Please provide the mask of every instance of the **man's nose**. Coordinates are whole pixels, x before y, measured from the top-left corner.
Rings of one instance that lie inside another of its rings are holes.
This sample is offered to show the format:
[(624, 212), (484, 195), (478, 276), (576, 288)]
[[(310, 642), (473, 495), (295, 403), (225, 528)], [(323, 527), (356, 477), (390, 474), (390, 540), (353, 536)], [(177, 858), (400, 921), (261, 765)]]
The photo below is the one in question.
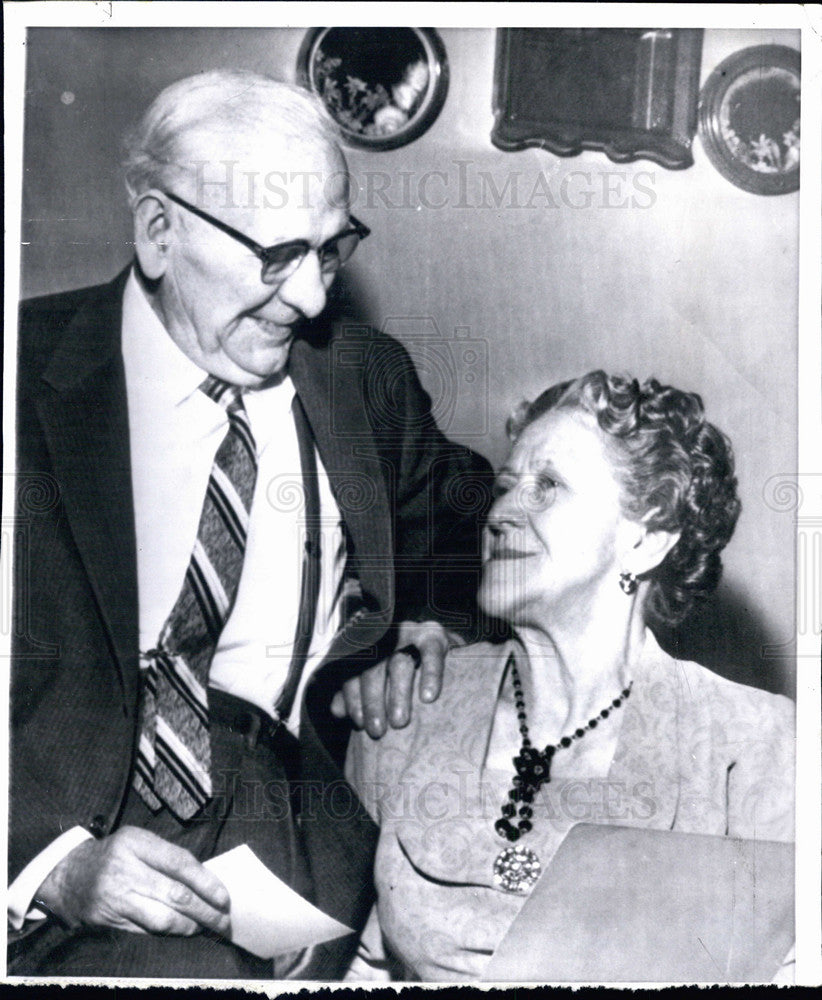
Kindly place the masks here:
[(279, 286), (278, 293), (280, 300), (308, 319), (314, 318), (321, 313), (326, 304), (328, 279), (322, 274), (318, 253), (311, 251), (304, 257), (295, 271)]

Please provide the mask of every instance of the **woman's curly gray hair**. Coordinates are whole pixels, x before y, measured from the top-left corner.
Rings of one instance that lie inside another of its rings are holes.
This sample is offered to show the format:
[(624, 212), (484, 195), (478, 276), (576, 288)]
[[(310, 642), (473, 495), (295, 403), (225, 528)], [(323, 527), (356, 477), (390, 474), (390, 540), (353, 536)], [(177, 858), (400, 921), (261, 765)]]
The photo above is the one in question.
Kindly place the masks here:
[(514, 441), (526, 426), (550, 410), (575, 409), (591, 413), (604, 433), (622, 489), (622, 505), (625, 516), (643, 521), (650, 530), (664, 530), (681, 535), (660, 565), (648, 574), (651, 585), (645, 610), (650, 620), (669, 625), (679, 624), (697, 603), (715, 590), (721, 575), (721, 552), (732, 536), (741, 507), (737, 494), (733, 452), (728, 438), (705, 418), (702, 400), (697, 394), (685, 392), (650, 379), (640, 385), (637, 380), (594, 371), (577, 379), (552, 386), (531, 403), (523, 403), (508, 421), (508, 435)]

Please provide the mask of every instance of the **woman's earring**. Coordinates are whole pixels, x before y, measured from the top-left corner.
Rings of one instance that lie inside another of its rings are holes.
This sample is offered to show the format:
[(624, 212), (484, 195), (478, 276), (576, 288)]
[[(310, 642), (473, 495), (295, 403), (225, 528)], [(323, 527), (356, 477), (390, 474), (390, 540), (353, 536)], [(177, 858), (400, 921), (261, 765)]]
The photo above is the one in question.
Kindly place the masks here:
[(620, 572), (619, 585), (625, 595), (631, 596), (636, 592), (638, 585), (637, 577), (632, 572)]

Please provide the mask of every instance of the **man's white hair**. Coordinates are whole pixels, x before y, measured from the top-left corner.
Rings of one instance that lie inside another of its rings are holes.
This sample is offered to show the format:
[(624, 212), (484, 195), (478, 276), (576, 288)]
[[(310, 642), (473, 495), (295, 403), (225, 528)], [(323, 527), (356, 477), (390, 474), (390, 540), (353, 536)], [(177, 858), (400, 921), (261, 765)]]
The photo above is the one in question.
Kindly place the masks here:
[(262, 142), (268, 134), (304, 146), (313, 142), (338, 149), (339, 134), (319, 98), (304, 89), (254, 72), (234, 69), (218, 69), (182, 79), (165, 88), (149, 107), (138, 124), (125, 135), (125, 182), (131, 205), (144, 192), (153, 187), (163, 188), (191, 165), (185, 163), (184, 145), (186, 138), (196, 132), (215, 135), (259, 137)]

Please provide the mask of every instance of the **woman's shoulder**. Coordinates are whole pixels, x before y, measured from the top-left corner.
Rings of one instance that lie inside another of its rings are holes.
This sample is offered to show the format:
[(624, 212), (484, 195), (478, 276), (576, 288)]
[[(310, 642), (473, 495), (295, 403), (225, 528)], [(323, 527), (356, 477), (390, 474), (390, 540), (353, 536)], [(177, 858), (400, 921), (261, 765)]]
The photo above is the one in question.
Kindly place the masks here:
[(731, 680), (697, 663), (675, 659), (664, 653), (648, 658), (649, 673), (643, 696), (649, 716), (662, 714), (662, 725), (678, 763), (677, 822), (680, 828), (700, 832), (724, 832), (737, 837), (784, 841), (793, 839), (795, 731), (794, 704), (788, 698)]
[(793, 735), (795, 723), (795, 704), (789, 697), (729, 679), (696, 662), (675, 659), (660, 651), (667, 662), (668, 672), (675, 682), (680, 703), (690, 703), (699, 714), (709, 714), (726, 726), (739, 726), (758, 730), (762, 740), (770, 734), (779, 737)]
[(462, 689), (466, 686), (483, 685), (488, 683), (489, 677), (500, 672), (501, 666), (514, 645), (510, 641), (501, 643), (479, 642), (450, 648), (445, 660), (443, 676), (443, 690), (446, 686)]
[(441, 689), (438, 697), (432, 702), (425, 703), (420, 700), (418, 689), (419, 673), (415, 677), (409, 725), (397, 729), (391, 728), (377, 741), (362, 733), (352, 734), (352, 740), (360, 745), (362, 752), (373, 758), (394, 758), (411, 753), (415, 742), (428, 737), (432, 731), (439, 732), (442, 725), (458, 726), (470, 723), (479, 704), (495, 691), (495, 679), (501, 672), (511, 643), (480, 642), (451, 648), (445, 657)]
[[(401, 794), (402, 784), (411, 769), (436, 771), (451, 755), (464, 756), (464, 736), (474, 733), (489, 723), (497, 688), (497, 680), (503, 669), (508, 649), (508, 644), (477, 643), (450, 649), (445, 659), (441, 691), (437, 699), (428, 703), (421, 702), (417, 689), (418, 675), (415, 679), (410, 722), (402, 728), (389, 728), (380, 739), (373, 739), (364, 731), (355, 731), (349, 740), (346, 773), (372, 816), (379, 821), (382, 809), (390, 809), (394, 798)], [(371, 801), (376, 792), (382, 797), (379, 801)]]
[(727, 830), (731, 836), (789, 842), (794, 839), (795, 763), (795, 704), (787, 697), (729, 680), (697, 664), (682, 664), (684, 676), (694, 693), (695, 701), (680, 727), (680, 734), (693, 760), (710, 747), (710, 760), (722, 764), (724, 794), (727, 812)]
[(683, 664), (689, 680), (710, 691), (715, 691), (720, 701), (734, 703), (742, 711), (771, 716), (776, 720), (780, 720), (793, 722), (795, 711), (794, 701), (784, 695), (770, 692), (760, 688), (735, 681), (714, 672), (706, 667), (694, 662), (687, 662)]

